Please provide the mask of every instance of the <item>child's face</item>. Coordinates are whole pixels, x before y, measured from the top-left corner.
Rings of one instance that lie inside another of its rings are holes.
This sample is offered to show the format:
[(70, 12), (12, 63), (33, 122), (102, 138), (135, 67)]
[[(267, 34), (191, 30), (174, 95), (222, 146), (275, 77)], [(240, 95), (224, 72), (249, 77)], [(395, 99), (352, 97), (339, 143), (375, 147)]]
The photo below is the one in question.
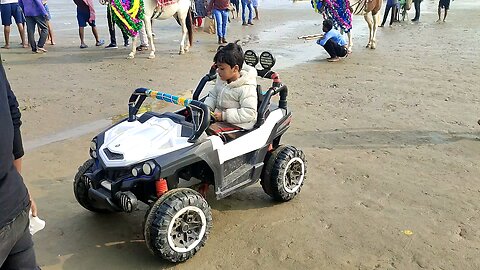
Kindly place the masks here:
[(240, 66), (236, 65), (232, 68), (231, 66), (226, 63), (217, 63), (217, 72), (221, 79), (225, 81), (230, 82), (235, 80), (238, 79), (239, 73), (239, 67)]

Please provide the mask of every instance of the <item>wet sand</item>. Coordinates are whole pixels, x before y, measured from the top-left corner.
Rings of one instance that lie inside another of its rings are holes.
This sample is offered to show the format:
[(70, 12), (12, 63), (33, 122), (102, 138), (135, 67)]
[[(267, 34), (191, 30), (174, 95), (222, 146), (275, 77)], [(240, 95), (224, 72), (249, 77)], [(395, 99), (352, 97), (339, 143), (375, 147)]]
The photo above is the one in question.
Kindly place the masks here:
[[(480, 205), (479, 201), (480, 159), (480, 100), (478, 71), (480, 67), (479, 41), (480, 3), (474, 0), (453, 1), (446, 23), (436, 23), (436, 2), (425, 0), (420, 24), (406, 22), (379, 30), (377, 50), (364, 49), (368, 33), (363, 17), (354, 17), (354, 53), (340, 63), (327, 63), (327, 54), (312, 41), (297, 40), (297, 36), (320, 32), (321, 19), (310, 7), (308, 2), (292, 4), (284, 2), (276, 8), (261, 9), (261, 19), (255, 26), (242, 28), (236, 19), (229, 27), (228, 40), (241, 39), (246, 49), (269, 50), (276, 56), (282, 80), (289, 86), (289, 105), (295, 114), (292, 126), (282, 142), (302, 148), (308, 157), (308, 178), (299, 196), (288, 204), (273, 203), (258, 184), (217, 202), (211, 194), (208, 199), (213, 211), (214, 226), (207, 243), (194, 258), (180, 265), (168, 264), (150, 255), (144, 243), (141, 228), (145, 207), (131, 214), (95, 215), (82, 208), (73, 197), (72, 180), (78, 167), (87, 159), (90, 139), (114, 118), (127, 112), (127, 100), (132, 90), (138, 87), (147, 87), (176, 94), (189, 92), (207, 71), (216, 48), (216, 36), (196, 32), (193, 50), (184, 56), (177, 55), (180, 30), (173, 20), (155, 23), (157, 58), (151, 61), (144, 52), (132, 60), (126, 60), (127, 49), (107, 50), (94, 47), (92, 35), (86, 30), (89, 49), (79, 50), (73, 3), (50, 3), (57, 32), (57, 46), (46, 46), (49, 51), (46, 55), (33, 55), (21, 48), (1, 51), (8, 77), (20, 101), (23, 115), (23, 134), (27, 150), (24, 166), (24, 177), (39, 207), (40, 216), (47, 221), (47, 228), (34, 236), (38, 261), (43, 269), (300, 269), (479, 269), (480, 227)], [(106, 21), (98, 24), (101, 36), (107, 38)], [(152, 107), (157, 110), (164, 109), (152, 102)]]

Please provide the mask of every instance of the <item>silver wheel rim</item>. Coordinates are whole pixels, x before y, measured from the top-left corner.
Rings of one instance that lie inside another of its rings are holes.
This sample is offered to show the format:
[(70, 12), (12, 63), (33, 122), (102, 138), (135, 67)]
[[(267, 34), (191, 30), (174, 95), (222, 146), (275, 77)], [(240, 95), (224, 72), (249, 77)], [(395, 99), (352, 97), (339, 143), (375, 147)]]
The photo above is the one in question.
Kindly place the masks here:
[(200, 242), (205, 234), (206, 228), (206, 217), (203, 211), (199, 208), (195, 206), (187, 206), (176, 213), (170, 222), (167, 233), (168, 244), (175, 252), (187, 252), (195, 248)]
[(288, 162), (285, 170), (283, 174), (283, 186), (285, 190), (289, 193), (295, 193), (301, 186), (303, 182), (305, 174), (305, 165), (302, 159), (298, 157), (294, 157)]

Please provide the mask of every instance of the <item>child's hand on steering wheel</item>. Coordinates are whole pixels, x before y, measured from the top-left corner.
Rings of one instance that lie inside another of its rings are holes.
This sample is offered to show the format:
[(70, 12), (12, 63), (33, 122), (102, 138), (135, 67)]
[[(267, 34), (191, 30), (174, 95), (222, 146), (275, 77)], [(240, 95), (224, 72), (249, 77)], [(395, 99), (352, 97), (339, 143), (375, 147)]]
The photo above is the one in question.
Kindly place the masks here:
[(216, 121), (218, 122), (223, 120), (222, 117), (222, 112), (215, 112), (213, 113), (212, 114), (212, 115), (215, 120)]

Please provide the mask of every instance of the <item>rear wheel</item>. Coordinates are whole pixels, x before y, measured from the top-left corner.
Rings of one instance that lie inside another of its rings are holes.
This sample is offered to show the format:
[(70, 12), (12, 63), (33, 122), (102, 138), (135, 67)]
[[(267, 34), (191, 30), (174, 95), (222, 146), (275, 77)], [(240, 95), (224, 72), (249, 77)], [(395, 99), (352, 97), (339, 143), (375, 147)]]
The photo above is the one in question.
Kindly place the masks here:
[(267, 155), (266, 160), (267, 160), (261, 178), (261, 184), (264, 191), (274, 199), (281, 202), (289, 201), (295, 197), (300, 191), (306, 177), (307, 165), (304, 153), (300, 150), (292, 146), (280, 146), (276, 149)]
[(93, 206), (90, 201), (88, 194), (88, 190), (90, 187), (90, 179), (83, 174), (90, 172), (92, 167), (94, 163), (94, 159), (90, 159), (85, 161), (83, 165), (79, 167), (78, 171), (74, 178), (74, 194), (76, 199), (79, 203), (82, 206), (86, 209), (98, 213), (109, 213), (113, 211), (105, 209), (100, 209)]
[(171, 262), (182, 262), (192, 257), (205, 243), (211, 228), (212, 218), (210, 208), (204, 198), (197, 192), (191, 189), (185, 188), (180, 188), (168, 192), (156, 201), (149, 211), (145, 221), (144, 231), (144, 235), (147, 246), (153, 254)]

